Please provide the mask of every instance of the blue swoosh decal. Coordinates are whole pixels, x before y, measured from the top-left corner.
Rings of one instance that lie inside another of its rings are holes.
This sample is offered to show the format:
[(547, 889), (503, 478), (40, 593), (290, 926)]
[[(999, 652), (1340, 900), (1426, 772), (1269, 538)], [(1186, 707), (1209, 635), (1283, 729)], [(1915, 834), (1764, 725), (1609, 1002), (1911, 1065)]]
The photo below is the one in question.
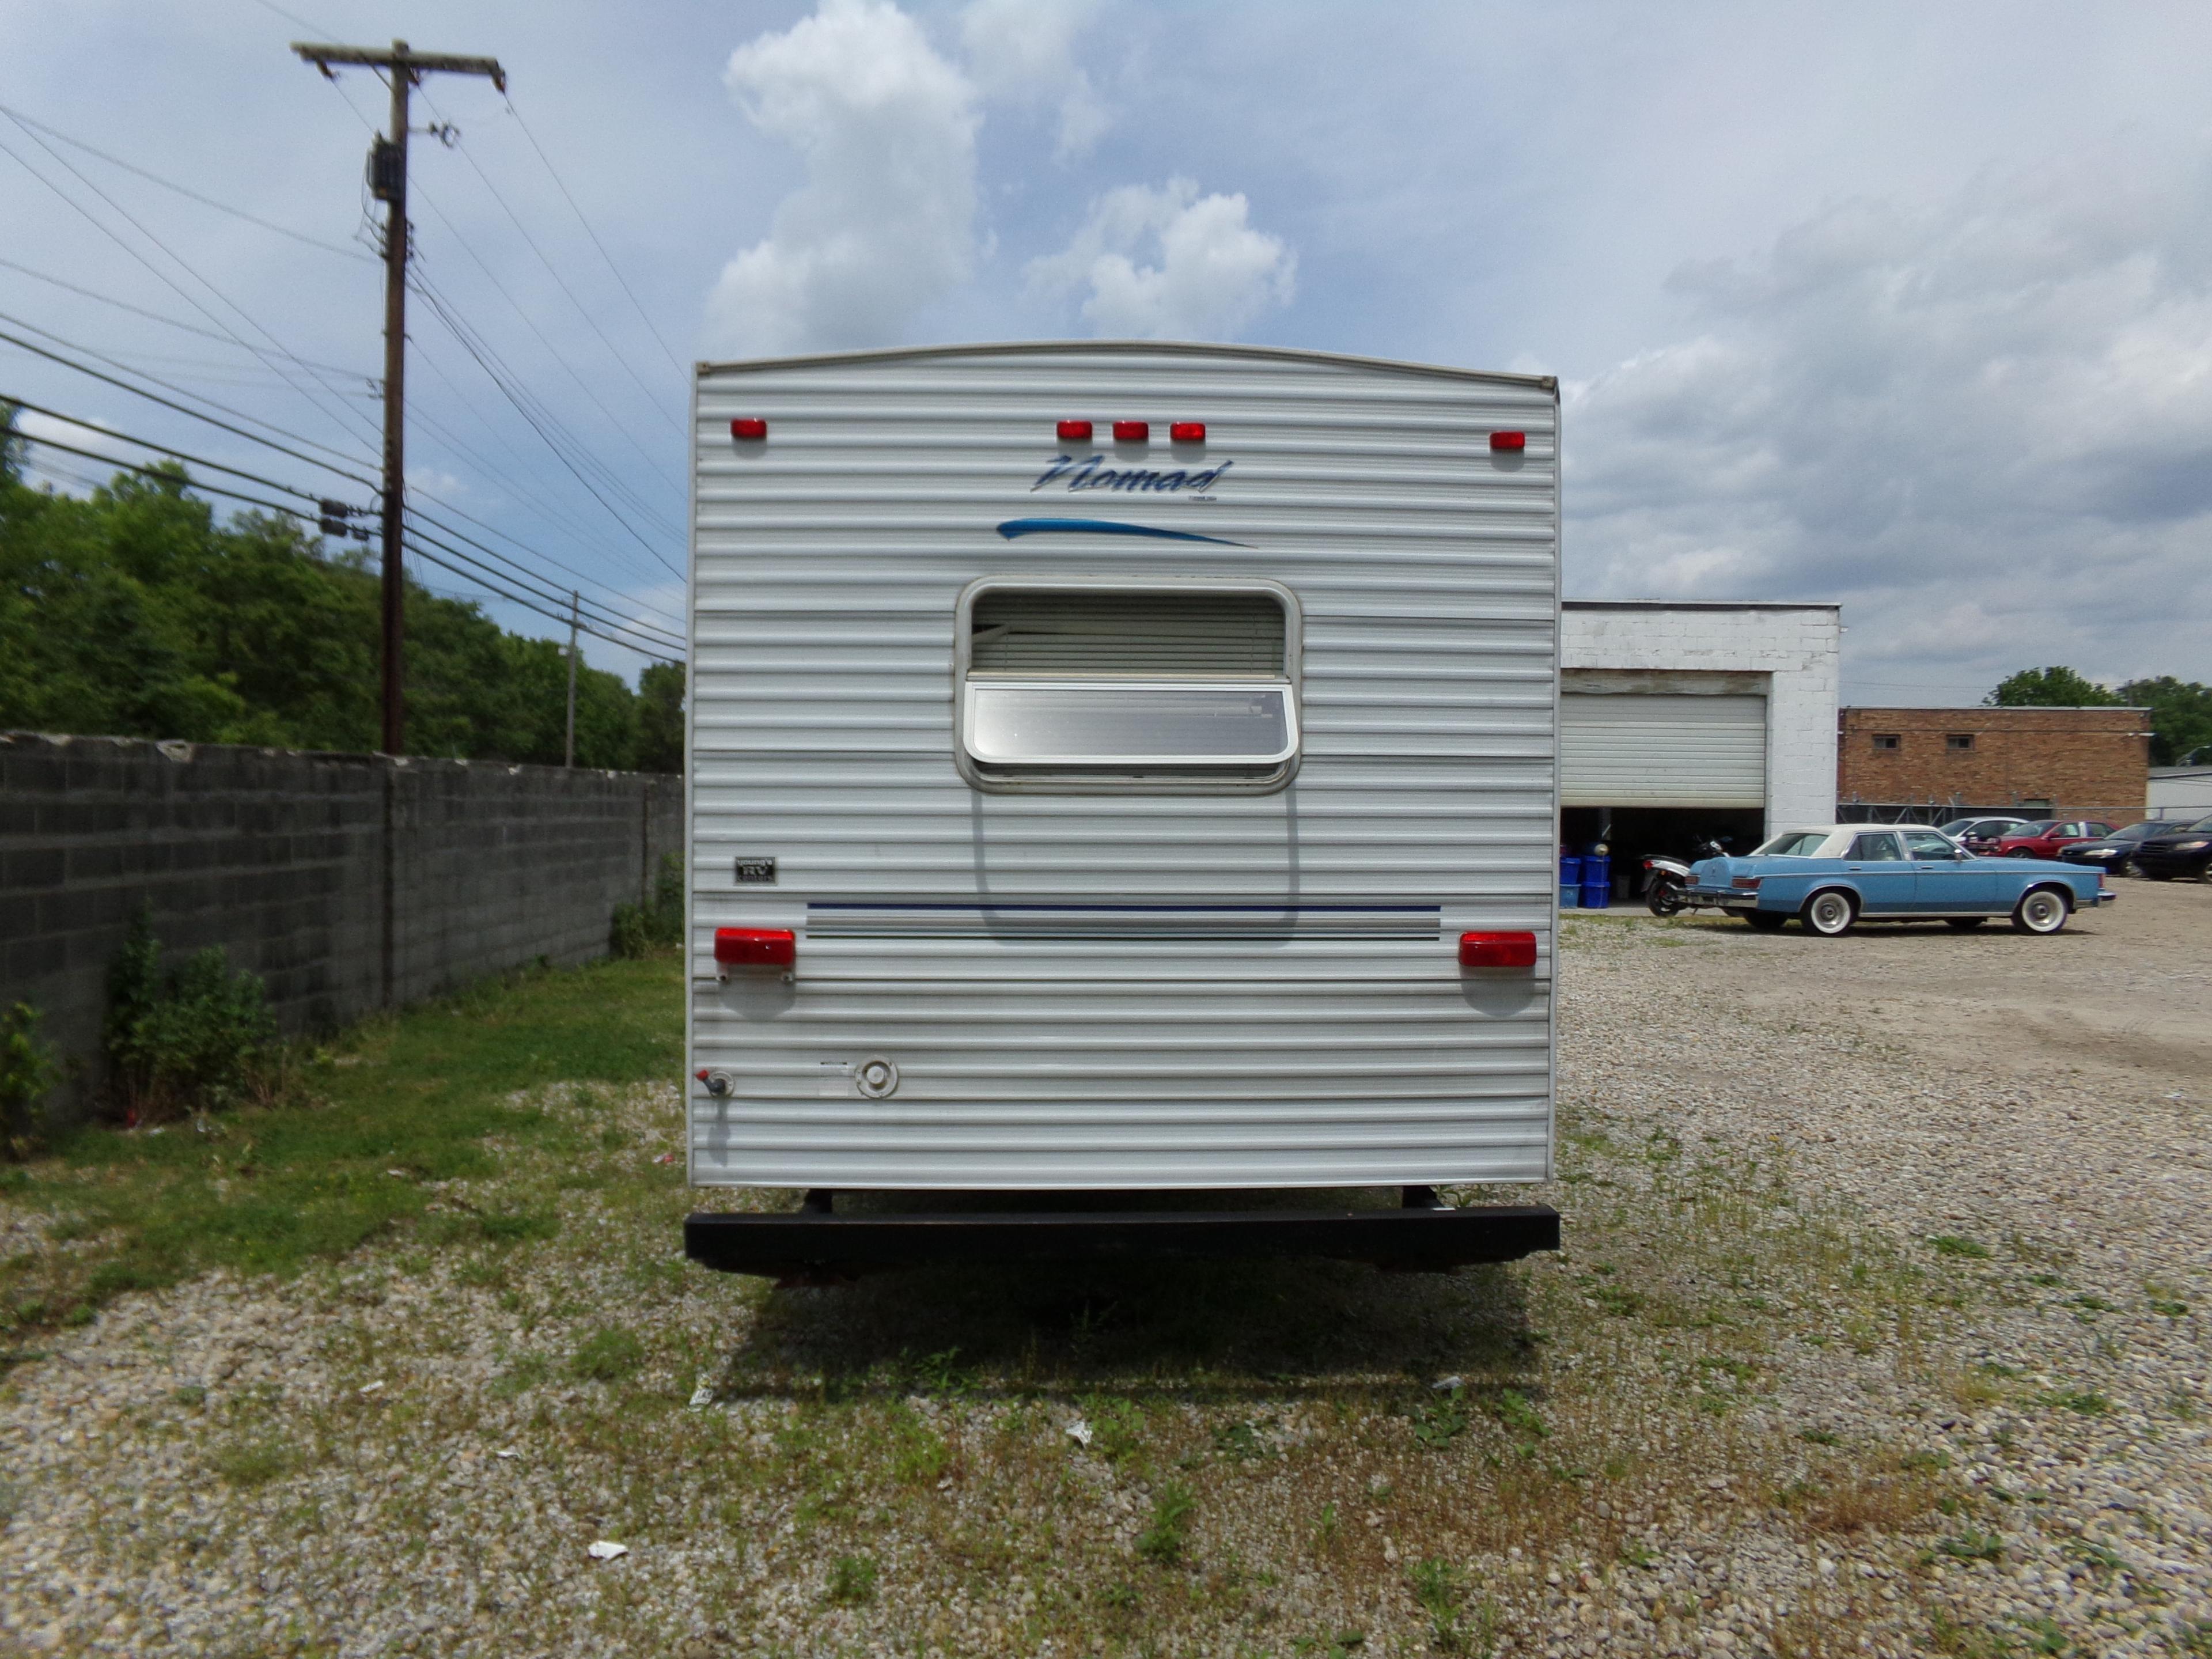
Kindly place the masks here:
[(1053, 532), (1115, 535), (1237, 546), (1248, 544), (1220, 538), (1127, 523), (1086, 519), (1038, 518), (1005, 521), (998, 526), (999, 534), (1010, 540), (1029, 534)]

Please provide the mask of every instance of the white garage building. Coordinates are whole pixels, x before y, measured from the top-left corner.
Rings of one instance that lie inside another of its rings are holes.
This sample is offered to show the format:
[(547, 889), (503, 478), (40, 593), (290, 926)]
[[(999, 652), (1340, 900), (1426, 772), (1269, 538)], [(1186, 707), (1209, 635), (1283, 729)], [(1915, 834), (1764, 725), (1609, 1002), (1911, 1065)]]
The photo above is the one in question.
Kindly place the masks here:
[(1831, 823), (1835, 818), (1840, 606), (1832, 604), (1566, 600), (1562, 618), (1562, 843), (1571, 849), (1605, 838), (1623, 865), (1642, 851), (1687, 850), (1698, 838), (1725, 833), (1741, 848), (1784, 823)]

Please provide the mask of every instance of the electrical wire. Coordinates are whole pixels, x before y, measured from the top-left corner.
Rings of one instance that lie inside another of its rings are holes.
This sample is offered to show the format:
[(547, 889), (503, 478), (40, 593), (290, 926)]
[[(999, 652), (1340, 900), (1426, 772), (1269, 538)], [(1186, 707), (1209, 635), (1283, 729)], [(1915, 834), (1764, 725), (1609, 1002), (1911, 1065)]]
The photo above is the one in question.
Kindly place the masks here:
[[(548, 610), (543, 605), (499, 586), (496, 582), (472, 573), (417, 545), (415, 556), (482, 587), (504, 599), (567, 626), (572, 619), (565, 611)], [(632, 640), (617, 637), (602, 629), (576, 622), (577, 630), (641, 655), (662, 661), (680, 662), (683, 658), (669, 656), (664, 649), (649, 648)]]
[[(1, 266), (82, 296), (197, 336), (226, 344), (237, 345), (235, 338), (122, 301), (33, 268), (9, 258), (0, 257)], [(337, 375), (357, 376), (374, 386), (380, 384), (374, 376), (362, 374), (358, 369), (296, 356), (290, 359), (304, 368), (313, 367)]]
[(495, 275), (447, 214), (427, 192), (416, 192), (445, 228), (541, 344), (613, 428), (619, 431), (648, 467), (653, 469), (672, 490), (682, 489), (677, 480), (663, 471), (630, 432), (627, 425), (616, 416)]
[[(514, 558), (410, 506), (404, 510), (419, 525), (426, 524), (447, 536), (455, 538), (514, 573), (511, 579), (535, 582), (557, 591), (564, 585), (541, 572), (525, 567)], [(630, 597), (580, 574), (568, 570), (570, 576), (614, 593), (615, 598), (627, 601)], [(665, 635), (672, 641), (681, 637), (677, 630), (641, 622), (640, 628)], [(595, 599), (588, 602), (605, 612), (609, 619), (620, 621), (613, 608)], [(457, 549), (449, 549), (458, 556), (465, 556)]]
[[(276, 367), (266, 353), (237, 335), (216, 315), (75, 198), (34, 168), (4, 142), (0, 142), (0, 150), (4, 152), (168, 287), (210, 321), (272, 368)], [(287, 356), (292, 355), (276, 337), (165, 244), (133, 216), (120, 206), (28, 127), (22, 129), (50, 156), (202, 286), (238, 315)], [(307, 402), (343, 426), (346, 421), (317, 400), (312, 392), (293, 382), (294, 388)], [(311, 369), (309, 377), (322, 381), (322, 378)], [(337, 395), (324, 380), (325, 390)]]
[[(680, 622), (672, 614), (641, 602), (636, 597), (600, 580), (588, 575), (479, 520), (432, 497), (433, 503), (515, 544), (532, 556), (544, 561), (573, 579), (601, 590), (649, 614), (675, 623)], [(520, 569), (515, 560), (413, 505), (407, 509), (447, 534), (451, 535), (507, 565)], [(422, 492), (410, 491), (410, 496), (422, 497)], [(674, 630), (670, 630), (672, 639), (678, 636)], [(531, 574), (544, 580), (538, 572)]]
[(424, 530), (419, 520), (414, 524), (407, 542), (410, 548), (419, 551), (423, 544), (438, 548), (471, 569), (522, 588), (527, 593), (560, 606), (574, 600), (580, 614), (589, 616), (597, 625), (623, 632), (665, 648), (683, 644), (677, 635), (618, 617), (594, 601), (586, 603), (574, 591), (550, 590), (539, 581), (535, 585), (530, 576), (489, 567)]
[(372, 257), (356, 248), (328, 242), (239, 209), (166, 179), (3, 105), (0, 112), (26, 128), (32, 129), (208, 207), (306, 245), (350, 258), (374, 261)]
[[(115, 430), (30, 402), (7, 393), (0, 393), (0, 402), (53, 418), (114, 440), (158, 451), (179, 459), (228, 474), (319, 505), (325, 498), (314, 492), (305, 491), (262, 476)], [(367, 508), (348, 508), (348, 512), (367, 514)]]
[[(459, 153), (506, 215), (574, 309), (646, 398), (647, 402), (680, 438), (684, 428), (667, 411), (661, 397), (653, 391), (576, 295), (554, 262), (548, 257), (508, 202), (466, 146), (457, 146)], [(424, 101), (442, 123), (447, 119), (425, 90)]]
[(617, 281), (678, 376), (688, 376), (689, 371), (680, 363), (624, 279), (617, 265), (556, 169), (548, 155), (509, 95), (506, 97), (507, 108), (530, 143)]
[[(138, 387), (76, 362), (65, 356), (0, 330), (0, 340), (151, 401), (274, 450), (374, 490), (381, 488), (375, 483), (331, 464), (255, 434)], [(318, 448), (326, 447), (309, 440), (216, 403), (212, 399), (199, 398), (199, 401), (233, 415), (283, 434), (298, 443)], [(184, 398), (198, 396), (141, 371), (127, 370)], [(0, 319), (27, 328), (50, 338), (61, 339), (58, 336), (1, 313)], [(125, 367), (86, 349), (66, 341), (61, 342), (115, 367)], [(329, 453), (340, 455), (344, 459), (342, 451), (328, 450)]]
[(680, 581), (683, 574), (609, 501), (605, 495), (586, 477), (580, 466), (561, 447), (507, 380), (496, 373), (444, 306), (426, 292), (434, 313), (553, 453), (562, 464), (634, 540)]
[[(18, 430), (11, 435), (22, 441), (60, 451), (142, 474), (176, 482), (175, 475), (159, 467), (120, 459), (90, 450)], [(304, 513), (296, 508), (196, 480), (181, 480), (182, 488), (222, 495), (319, 524), (320, 515)]]

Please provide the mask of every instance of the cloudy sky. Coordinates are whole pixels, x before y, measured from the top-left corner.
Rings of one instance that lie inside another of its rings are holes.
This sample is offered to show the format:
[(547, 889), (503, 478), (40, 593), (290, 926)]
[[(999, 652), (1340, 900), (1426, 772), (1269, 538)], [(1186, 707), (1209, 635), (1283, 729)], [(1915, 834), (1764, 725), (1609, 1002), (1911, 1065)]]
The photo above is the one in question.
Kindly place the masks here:
[[(580, 586), (613, 631), (679, 623), (684, 363), (708, 357), (926, 341), (1085, 335), (1226, 338), (1559, 374), (1566, 386), (1570, 596), (1839, 599), (1845, 605), (1847, 699), (1964, 703), (2023, 665), (2212, 680), (2212, 8), (2154, 3), (1309, 5), (1007, 0), (734, 3), (325, 0), (0, 0), (0, 332), (95, 366), (88, 352), (223, 404), (319, 460), (371, 471), (380, 305), (360, 167), (387, 94), (365, 71), (326, 82), (286, 51), (306, 37), (498, 56), (513, 102), (476, 79), (433, 78), (417, 118), (459, 129), (450, 146), (417, 137), (410, 481), (454, 550), (540, 593)], [(0, 339), (0, 389), (92, 425), (32, 416), (36, 434), (143, 459), (97, 428), (148, 436), (302, 489), (365, 500), (345, 479), (246, 444)], [(104, 465), (51, 448), (39, 453), (63, 488)], [(425, 574), (443, 592), (477, 592), (466, 568)], [(550, 627), (501, 599), (502, 621)]]

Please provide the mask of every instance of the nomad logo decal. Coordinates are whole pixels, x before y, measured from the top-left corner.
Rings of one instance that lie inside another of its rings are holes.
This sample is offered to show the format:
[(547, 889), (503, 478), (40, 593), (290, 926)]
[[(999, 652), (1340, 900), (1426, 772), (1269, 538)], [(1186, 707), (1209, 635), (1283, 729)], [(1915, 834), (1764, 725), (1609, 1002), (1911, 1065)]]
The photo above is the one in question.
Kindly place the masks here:
[(1248, 544), (1217, 537), (1120, 522), (1085, 519), (1041, 518), (1008, 520), (997, 526), (1000, 535), (1009, 540), (1030, 534), (1054, 532), (1134, 537), (1240, 546)]
[(1225, 460), (1208, 469), (1161, 471), (1139, 467), (1115, 468), (1104, 465), (1103, 458), (1094, 454), (1079, 465), (1069, 454), (1058, 455), (1032, 486), (1032, 493), (1060, 482), (1070, 491), (1100, 489), (1153, 493), (1206, 493), (1234, 464)]

